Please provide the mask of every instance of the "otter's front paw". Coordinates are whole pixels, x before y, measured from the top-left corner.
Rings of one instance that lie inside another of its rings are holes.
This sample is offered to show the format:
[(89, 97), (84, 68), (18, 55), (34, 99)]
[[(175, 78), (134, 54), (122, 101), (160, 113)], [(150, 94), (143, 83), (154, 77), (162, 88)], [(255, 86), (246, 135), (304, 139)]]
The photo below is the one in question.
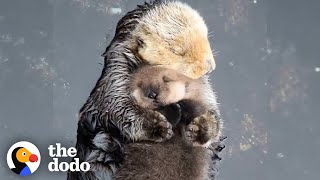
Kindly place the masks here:
[(146, 122), (143, 123), (143, 125), (145, 133), (145, 140), (148, 140), (156, 142), (162, 142), (169, 139), (173, 136), (172, 126), (170, 122), (168, 122), (166, 118), (161, 113), (154, 111), (149, 111), (147, 116), (146, 118)]
[(186, 139), (190, 141), (193, 145), (206, 147), (208, 146), (217, 139), (220, 133), (219, 119), (215, 118), (214, 114), (213, 114), (209, 111), (197, 117), (193, 119), (191, 123), (186, 127), (185, 134)]

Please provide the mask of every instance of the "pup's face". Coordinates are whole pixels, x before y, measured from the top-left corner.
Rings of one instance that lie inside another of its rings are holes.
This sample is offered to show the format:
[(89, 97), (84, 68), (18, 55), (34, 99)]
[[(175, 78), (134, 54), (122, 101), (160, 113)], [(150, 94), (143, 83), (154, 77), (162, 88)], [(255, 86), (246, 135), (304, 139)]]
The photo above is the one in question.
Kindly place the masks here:
[(144, 108), (153, 109), (159, 108), (159, 107), (168, 105), (179, 101), (182, 100), (185, 95), (185, 85), (186, 84), (181, 81), (176, 81), (172, 80), (165, 76), (161, 76), (157, 77), (147, 77), (145, 78), (135, 82), (136, 84), (133, 85), (134, 88), (132, 90), (132, 95), (135, 99), (138, 105)]

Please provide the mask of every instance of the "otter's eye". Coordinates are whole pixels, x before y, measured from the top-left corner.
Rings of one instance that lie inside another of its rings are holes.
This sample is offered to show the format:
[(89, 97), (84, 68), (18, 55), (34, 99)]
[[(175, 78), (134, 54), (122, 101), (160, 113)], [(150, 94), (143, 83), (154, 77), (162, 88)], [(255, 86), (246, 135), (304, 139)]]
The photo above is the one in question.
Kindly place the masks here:
[(145, 45), (144, 41), (140, 38), (138, 38), (137, 41), (139, 47), (144, 47)]
[(184, 51), (182, 47), (178, 47), (172, 48), (171, 46), (170, 50), (175, 54), (181, 56), (185, 56), (186, 55), (186, 51)]
[(164, 78), (162, 78), (165, 83), (173, 81), (174, 80), (169, 77), (165, 76), (162, 77)]
[(26, 152), (22, 152), (22, 156), (26, 156)]
[(154, 99), (158, 96), (157, 95), (154, 91), (150, 90), (149, 91), (147, 97), (153, 99)]

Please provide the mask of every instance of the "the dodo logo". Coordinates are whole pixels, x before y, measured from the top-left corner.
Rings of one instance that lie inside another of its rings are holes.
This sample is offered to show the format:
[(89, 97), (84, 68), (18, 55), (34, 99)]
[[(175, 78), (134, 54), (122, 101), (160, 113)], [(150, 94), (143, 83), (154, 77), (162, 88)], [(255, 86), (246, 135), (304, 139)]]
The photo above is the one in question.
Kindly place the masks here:
[(21, 176), (27, 176), (35, 172), (39, 166), (40, 164), (41, 156), (40, 158), (40, 153), (36, 146), (29, 142), (23, 141), (15, 143), (13, 146), (12, 145), (8, 151), (7, 156), (7, 163), (10, 169), (17, 174)]

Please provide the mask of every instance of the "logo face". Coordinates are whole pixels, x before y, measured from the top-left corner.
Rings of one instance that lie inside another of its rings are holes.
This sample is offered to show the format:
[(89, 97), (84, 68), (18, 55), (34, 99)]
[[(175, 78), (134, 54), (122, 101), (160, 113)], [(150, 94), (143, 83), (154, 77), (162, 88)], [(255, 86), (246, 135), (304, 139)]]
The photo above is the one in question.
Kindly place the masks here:
[(7, 163), (10, 169), (17, 174), (21, 176), (27, 176), (35, 172), (39, 166), (40, 164), (41, 158), (40, 153), (37, 147), (31, 143), (26, 141), (20, 141), (11, 146), (7, 154)]

